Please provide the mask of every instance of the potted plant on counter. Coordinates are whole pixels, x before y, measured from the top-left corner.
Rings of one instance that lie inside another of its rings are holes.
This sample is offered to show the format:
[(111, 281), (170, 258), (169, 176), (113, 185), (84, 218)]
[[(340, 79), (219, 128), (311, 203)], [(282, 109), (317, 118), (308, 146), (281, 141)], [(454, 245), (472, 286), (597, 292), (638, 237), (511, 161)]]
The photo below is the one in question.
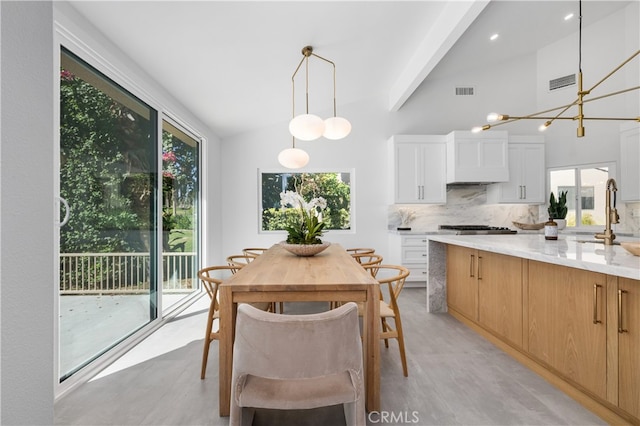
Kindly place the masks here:
[(563, 230), (566, 226), (566, 218), (568, 211), (566, 204), (567, 198), (567, 191), (559, 191), (559, 195), (557, 200), (553, 192), (551, 192), (549, 201), (549, 205), (548, 209), (549, 217), (555, 221), (558, 226), (558, 230)]
[(287, 191), (280, 194), (282, 208), (292, 207), (296, 209), (299, 214), (295, 215), (285, 227), (287, 234), (287, 239), (281, 243), (284, 248), (290, 252), (299, 256), (312, 256), (322, 251), (331, 244), (320, 239), (324, 232), (325, 223), (322, 218), (322, 212), (326, 207), (326, 200), (321, 197), (314, 198), (307, 203), (299, 193), (292, 191)]

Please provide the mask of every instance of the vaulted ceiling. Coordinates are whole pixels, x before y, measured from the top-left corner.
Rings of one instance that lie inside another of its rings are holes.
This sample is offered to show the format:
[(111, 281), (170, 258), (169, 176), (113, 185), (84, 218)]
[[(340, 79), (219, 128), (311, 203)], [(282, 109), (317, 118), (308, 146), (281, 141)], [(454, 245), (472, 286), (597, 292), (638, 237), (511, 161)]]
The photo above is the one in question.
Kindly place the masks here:
[[(464, 1), (457, 1), (153, 1), (73, 1), (72, 6), (180, 102), (223, 138), (258, 128), (288, 121), (292, 114), (292, 75), (302, 58), (301, 49), (307, 45), (313, 46), (314, 52), (336, 63), (338, 107), (380, 94), (389, 98), (389, 110), (399, 110), (424, 79), (450, 74), (469, 67), (481, 68), (527, 54), (578, 30), (578, 1)], [(332, 106), (332, 74), (329, 64), (312, 57), (309, 61), (309, 111), (330, 111)], [(582, 7), (583, 27), (627, 5), (630, 1), (585, 1)], [(295, 77), (296, 113), (302, 112), (305, 71), (303, 67)], [(501, 35), (495, 42), (489, 42), (489, 36), (495, 32)], [(562, 20), (570, 11), (576, 15), (572, 21)]]

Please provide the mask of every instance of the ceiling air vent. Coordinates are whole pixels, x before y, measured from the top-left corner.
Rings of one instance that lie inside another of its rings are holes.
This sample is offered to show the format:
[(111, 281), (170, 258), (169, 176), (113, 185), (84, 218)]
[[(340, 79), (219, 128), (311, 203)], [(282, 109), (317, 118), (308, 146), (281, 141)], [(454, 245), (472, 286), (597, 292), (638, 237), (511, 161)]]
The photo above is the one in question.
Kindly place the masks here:
[(576, 75), (574, 74), (569, 75), (550, 80), (549, 83), (549, 90), (551, 91), (565, 87), (575, 85), (576, 83)]
[(458, 96), (473, 96), (474, 94), (474, 87), (456, 87), (455, 90), (455, 95)]

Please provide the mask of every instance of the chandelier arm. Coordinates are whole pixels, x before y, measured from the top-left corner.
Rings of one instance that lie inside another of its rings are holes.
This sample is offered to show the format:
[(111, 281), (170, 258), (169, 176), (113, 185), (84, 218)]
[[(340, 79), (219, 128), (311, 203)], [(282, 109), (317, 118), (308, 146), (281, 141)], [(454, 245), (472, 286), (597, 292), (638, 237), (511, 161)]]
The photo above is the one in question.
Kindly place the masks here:
[[(578, 99), (575, 101), (569, 104), (564, 105), (541, 111), (523, 116), (514, 116), (506, 114), (510, 119), (518, 119), (516, 120), (525, 119), (546, 119), (552, 117), (540, 117), (541, 114), (543, 114), (554, 111), (564, 108), (568, 108), (577, 104)], [(596, 97), (582, 101), (586, 103), (594, 101), (608, 97), (640, 89), (640, 86), (636, 86)], [(504, 122), (508, 122), (508, 120), (503, 120)]]
[(294, 72), (291, 78), (292, 84), (292, 118), (296, 117), (295, 116), (295, 77), (301, 66), (305, 58), (304, 55), (302, 59), (300, 62)]
[(306, 114), (310, 113), (309, 112), (309, 93), (308, 89), (309, 85), (309, 77), (308, 56), (305, 56), (305, 74), (306, 78), (305, 79), (306, 83), (305, 87), (306, 99)]
[(640, 54), (640, 50), (638, 50), (627, 59), (624, 61), (610, 72), (598, 82), (588, 90), (584, 93), (587, 94), (593, 90), (611, 76), (629, 62), (633, 59)]
[(311, 53), (311, 55), (316, 57), (327, 62), (332, 65), (333, 69), (333, 105), (334, 117), (337, 117), (336, 98), (336, 67), (334, 62), (314, 53)]
[(605, 98), (624, 93), (640, 89), (640, 86), (635, 86), (630, 88), (624, 89), (606, 94), (586, 100), (582, 101), (585, 103)]

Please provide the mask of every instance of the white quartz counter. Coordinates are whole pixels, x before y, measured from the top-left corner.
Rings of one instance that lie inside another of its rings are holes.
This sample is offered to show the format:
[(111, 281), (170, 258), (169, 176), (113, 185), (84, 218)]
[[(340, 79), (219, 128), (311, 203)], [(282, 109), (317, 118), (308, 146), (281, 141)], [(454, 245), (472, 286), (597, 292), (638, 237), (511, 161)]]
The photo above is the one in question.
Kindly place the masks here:
[[(546, 241), (543, 235), (464, 235), (432, 234), (427, 237), (431, 241), (456, 245), (528, 259), (617, 276), (640, 280), (640, 257), (632, 255), (619, 245), (607, 246), (601, 243), (581, 242), (576, 240), (594, 240), (587, 236), (560, 235), (557, 241)], [(638, 241), (638, 238), (620, 238), (619, 241)]]

